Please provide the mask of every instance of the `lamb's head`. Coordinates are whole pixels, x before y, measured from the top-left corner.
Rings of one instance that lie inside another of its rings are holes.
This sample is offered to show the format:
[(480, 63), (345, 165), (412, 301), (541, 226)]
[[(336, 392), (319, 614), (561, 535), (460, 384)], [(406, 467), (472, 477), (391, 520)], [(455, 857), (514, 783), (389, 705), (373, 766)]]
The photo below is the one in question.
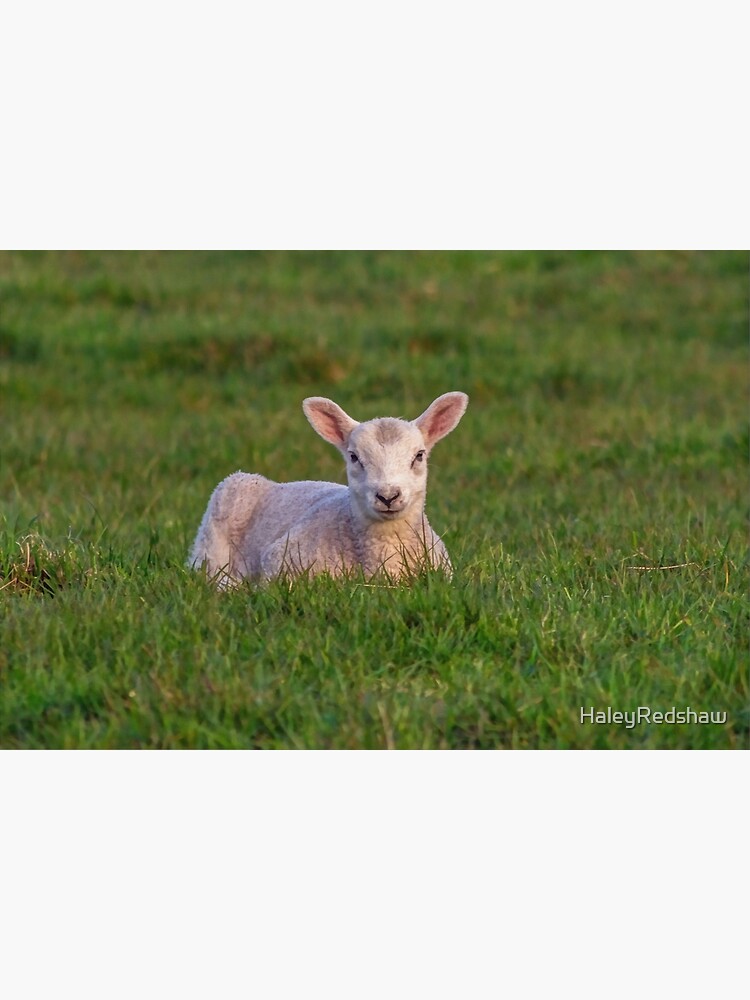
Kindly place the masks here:
[(412, 421), (393, 418), (378, 418), (360, 423), (351, 418), (332, 400), (321, 397), (310, 397), (303, 402), (303, 409), (312, 426), (321, 436), (339, 449), (346, 460), (348, 481), (353, 504), (359, 513), (367, 519), (378, 521), (396, 520), (421, 516), (424, 506), (427, 476), (427, 459), (434, 444), (455, 428), (467, 407), (468, 398), (463, 392), (449, 392), (438, 397), (421, 416)]

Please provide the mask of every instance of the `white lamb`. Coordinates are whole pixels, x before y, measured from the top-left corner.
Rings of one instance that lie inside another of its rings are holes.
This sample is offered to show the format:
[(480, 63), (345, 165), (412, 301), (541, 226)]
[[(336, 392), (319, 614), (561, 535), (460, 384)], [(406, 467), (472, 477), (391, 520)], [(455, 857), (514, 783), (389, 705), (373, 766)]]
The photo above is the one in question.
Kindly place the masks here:
[(330, 482), (308, 481), (276, 483), (258, 474), (234, 473), (215, 487), (192, 548), (190, 563), (225, 587), (245, 578), (295, 577), (302, 573), (339, 575), (360, 568), (367, 579), (381, 573), (392, 581), (410, 575), (427, 566), (452, 573), (446, 547), (430, 526), (424, 511), (427, 477), (427, 458), (434, 444), (454, 429), (468, 406), (468, 398), (463, 392), (450, 392), (440, 396), (414, 421), (385, 417), (358, 423), (329, 398), (313, 397), (303, 400), (303, 411), (316, 432), (340, 450), (347, 464), (348, 487)]

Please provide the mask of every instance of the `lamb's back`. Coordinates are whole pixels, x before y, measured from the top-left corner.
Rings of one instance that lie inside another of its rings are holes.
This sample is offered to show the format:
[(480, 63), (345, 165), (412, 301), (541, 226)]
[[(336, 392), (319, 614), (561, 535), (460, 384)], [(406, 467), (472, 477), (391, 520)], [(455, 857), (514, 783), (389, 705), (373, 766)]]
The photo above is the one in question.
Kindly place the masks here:
[(348, 488), (340, 484), (322, 481), (299, 481), (284, 483), (268, 481), (268, 487), (253, 511), (253, 515), (246, 527), (241, 545), (247, 574), (254, 576), (261, 574), (263, 556), (275, 543), (302, 532), (313, 537), (329, 534), (333, 527), (348, 512), (349, 498)]

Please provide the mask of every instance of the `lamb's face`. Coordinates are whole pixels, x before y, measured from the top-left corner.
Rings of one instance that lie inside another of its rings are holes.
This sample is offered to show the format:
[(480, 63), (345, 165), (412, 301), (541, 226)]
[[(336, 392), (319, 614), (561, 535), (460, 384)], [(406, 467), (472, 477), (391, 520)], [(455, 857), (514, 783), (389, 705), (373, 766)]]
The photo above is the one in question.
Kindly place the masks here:
[(380, 418), (359, 424), (351, 431), (343, 451), (346, 457), (348, 481), (353, 501), (361, 513), (370, 519), (378, 521), (399, 520), (417, 512), (421, 514), (424, 506), (427, 476), (427, 446), (421, 431), (412, 423), (394, 418)]
[(310, 397), (303, 402), (303, 409), (313, 428), (326, 440), (338, 448), (346, 460), (350, 493), (353, 504), (363, 516), (373, 521), (383, 522), (421, 515), (424, 505), (427, 475), (427, 457), (434, 444), (453, 430), (466, 410), (468, 398), (464, 393), (455, 391), (442, 394), (414, 421), (385, 417), (360, 423), (353, 419), (334, 402), (324, 397)]

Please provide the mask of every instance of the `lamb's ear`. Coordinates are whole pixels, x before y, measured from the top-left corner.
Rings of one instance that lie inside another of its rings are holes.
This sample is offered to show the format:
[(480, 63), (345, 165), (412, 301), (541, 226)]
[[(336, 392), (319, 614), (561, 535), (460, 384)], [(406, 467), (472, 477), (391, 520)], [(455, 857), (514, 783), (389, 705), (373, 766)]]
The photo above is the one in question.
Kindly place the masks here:
[(319, 435), (338, 448), (343, 451), (351, 433), (358, 423), (350, 417), (332, 400), (322, 397), (310, 397), (303, 401), (303, 410), (309, 422)]
[(417, 418), (413, 422), (418, 428), (422, 434), (428, 449), (454, 429), (462, 417), (468, 405), (468, 396), (462, 392), (448, 392), (439, 397)]

